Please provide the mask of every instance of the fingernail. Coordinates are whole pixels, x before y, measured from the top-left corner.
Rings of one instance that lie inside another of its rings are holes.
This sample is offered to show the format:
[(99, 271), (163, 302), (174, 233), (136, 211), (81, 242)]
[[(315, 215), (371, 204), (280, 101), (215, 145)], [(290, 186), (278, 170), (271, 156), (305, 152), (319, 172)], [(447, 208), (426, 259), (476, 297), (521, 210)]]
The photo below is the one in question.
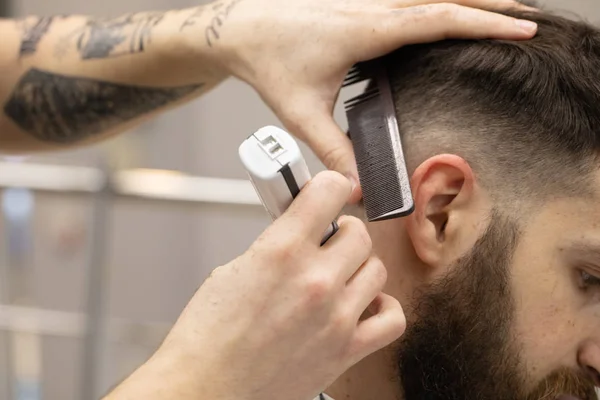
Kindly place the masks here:
[(523, 30), (528, 33), (530, 33), (534, 32), (537, 28), (537, 23), (531, 21), (525, 20), (516, 20), (517, 25)]

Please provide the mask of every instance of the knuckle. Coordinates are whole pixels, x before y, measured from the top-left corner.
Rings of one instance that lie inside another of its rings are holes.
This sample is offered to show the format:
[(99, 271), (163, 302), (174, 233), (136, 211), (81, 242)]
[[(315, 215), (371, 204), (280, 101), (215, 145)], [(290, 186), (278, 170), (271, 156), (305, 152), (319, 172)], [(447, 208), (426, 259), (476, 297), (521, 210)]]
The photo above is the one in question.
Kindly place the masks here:
[(330, 322), (330, 326), (333, 331), (339, 334), (343, 334), (349, 331), (351, 326), (353, 326), (354, 321), (353, 320), (353, 314), (348, 310), (342, 309), (335, 313), (332, 317)]
[(454, 3), (437, 3), (439, 4), (432, 5), (430, 9), (434, 17), (438, 18), (442, 20), (452, 20), (456, 19), (460, 11), (460, 7)]
[(293, 232), (286, 232), (284, 233), (279, 233), (277, 237), (271, 242), (270, 246), (266, 246), (265, 251), (272, 251), (275, 256), (279, 258), (288, 259), (295, 257), (301, 251), (299, 251), (303, 244), (305, 240), (302, 236), (297, 233)]
[(406, 317), (398, 303), (398, 312), (394, 314), (393, 318), (391, 318), (390, 325), (390, 329), (391, 335), (397, 338), (403, 335), (406, 330), (407, 324)]
[(384, 285), (387, 280), (387, 270), (385, 266), (381, 260), (377, 258), (375, 258), (373, 262), (374, 264), (373, 268), (374, 270), (374, 274), (378, 282), (382, 285)]
[(366, 251), (371, 252), (373, 245), (371, 237), (365, 225), (361, 220), (360, 222), (360, 227), (361, 228), (357, 229), (357, 233), (359, 236), (361, 241)]
[(263, 248), (259, 254), (262, 255), (262, 259), (266, 260), (269, 265), (276, 267), (291, 267), (294, 265), (299, 263), (301, 259), (300, 256), (300, 247), (297, 243), (293, 243), (292, 239), (288, 237), (271, 241), (271, 246)]
[(372, 240), (366, 226), (364, 222), (358, 218), (353, 216), (346, 216), (344, 222), (346, 225), (347, 223), (349, 227), (351, 232), (357, 237), (361, 244), (369, 253), (372, 249)]
[(311, 305), (315, 306), (319, 306), (324, 304), (328, 302), (332, 295), (333, 285), (332, 279), (331, 279), (324, 275), (318, 275), (307, 279), (305, 283), (304, 292), (306, 295), (307, 302)]
[(276, 260), (283, 263), (287, 263), (295, 259), (295, 256), (297, 253), (296, 249), (289, 245), (285, 245), (278, 247), (273, 254), (275, 259)]
[(405, 332), (407, 325), (406, 317), (400, 302), (394, 297), (389, 297), (389, 303), (388, 320), (387, 324), (389, 328), (390, 335), (397, 337), (401, 336)]

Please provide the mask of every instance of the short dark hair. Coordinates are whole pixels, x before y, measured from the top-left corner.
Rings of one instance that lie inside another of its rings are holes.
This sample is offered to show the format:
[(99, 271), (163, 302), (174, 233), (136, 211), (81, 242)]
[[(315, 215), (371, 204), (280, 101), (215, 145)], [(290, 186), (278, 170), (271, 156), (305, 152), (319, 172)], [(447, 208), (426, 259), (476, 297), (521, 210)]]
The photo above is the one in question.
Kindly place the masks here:
[(539, 26), (537, 35), (533, 39), (522, 41), (496, 40), (447, 40), (429, 44), (406, 46), (387, 56), (399, 122), (410, 170), (429, 156), (447, 152), (461, 155), (471, 164), (480, 181), (495, 196), (530, 196), (533, 192), (562, 197), (590, 191), (590, 172), (598, 168), (596, 157), (600, 154), (600, 30), (587, 22), (570, 19), (543, 11), (529, 12), (509, 10), (501, 13), (535, 21)]

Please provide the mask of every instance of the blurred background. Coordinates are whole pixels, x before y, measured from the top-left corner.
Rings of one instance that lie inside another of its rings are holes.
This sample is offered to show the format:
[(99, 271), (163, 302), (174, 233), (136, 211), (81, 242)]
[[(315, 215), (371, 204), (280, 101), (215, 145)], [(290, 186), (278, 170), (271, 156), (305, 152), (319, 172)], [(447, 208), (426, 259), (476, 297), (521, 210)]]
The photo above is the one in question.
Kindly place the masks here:
[[(241, 140), (263, 125), (282, 125), (247, 85), (231, 79), (201, 99), (162, 116), (130, 132), (101, 145), (75, 151), (22, 158), (0, 158), (0, 382), (0, 398), (15, 400), (73, 400), (99, 398), (151, 355), (194, 292), (211, 270), (242, 253), (269, 222), (236, 155)], [(0, 17), (18, 17), (30, 14), (80, 13), (102, 15), (185, 7), (199, 4), (188, 0), (143, 0), (87, 2), (72, 0), (0, 0)], [(540, 3), (574, 12), (593, 21), (600, 20), (598, 0), (554, 0)], [(302, 147), (313, 175), (323, 168), (306, 147)], [(346, 121), (339, 105), (335, 115), (344, 129)], [(115, 190), (107, 190), (107, 176)]]

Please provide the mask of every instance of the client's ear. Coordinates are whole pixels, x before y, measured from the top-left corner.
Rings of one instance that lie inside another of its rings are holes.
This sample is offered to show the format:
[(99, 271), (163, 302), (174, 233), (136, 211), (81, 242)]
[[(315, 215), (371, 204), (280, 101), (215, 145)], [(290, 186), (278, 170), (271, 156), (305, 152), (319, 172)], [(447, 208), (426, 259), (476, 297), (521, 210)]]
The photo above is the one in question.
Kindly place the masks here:
[(446, 265), (471, 248), (479, 236), (476, 227), (485, 215), (485, 211), (488, 205), (484, 202), (482, 191), (477, 188), (473, 171), (467, 162), (462, 158), (455, 155), (443, 154), (429, 158), (416, 169), (411, 179), (411, 184), (415, 205), (414, 212), (407, 218), (406, 227), (417, 255), (425, 264), (435, 267)]

